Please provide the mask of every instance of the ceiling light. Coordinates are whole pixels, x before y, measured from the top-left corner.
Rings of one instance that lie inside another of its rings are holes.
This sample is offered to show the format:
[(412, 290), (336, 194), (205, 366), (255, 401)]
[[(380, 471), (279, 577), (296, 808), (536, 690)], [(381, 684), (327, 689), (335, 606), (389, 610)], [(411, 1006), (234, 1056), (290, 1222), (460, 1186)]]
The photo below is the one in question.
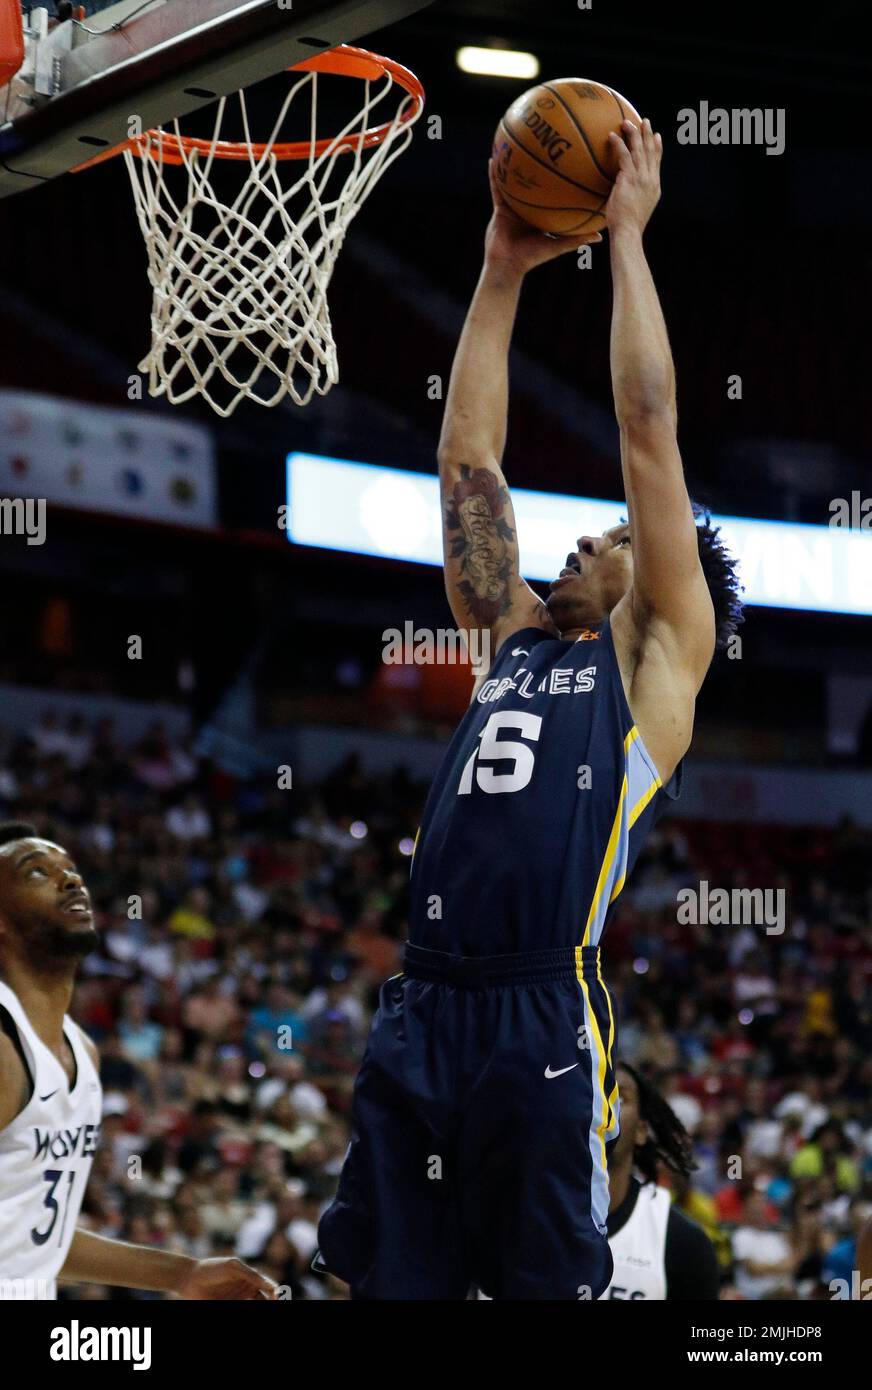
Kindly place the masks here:
[(465, 73), (521, 79), (533, 79), (538, 76), (540, 69), (539, 61), (533, 53), (490, 47), (485, 48), (466, 46), (460, 48), (457, 53), (457, 65)]

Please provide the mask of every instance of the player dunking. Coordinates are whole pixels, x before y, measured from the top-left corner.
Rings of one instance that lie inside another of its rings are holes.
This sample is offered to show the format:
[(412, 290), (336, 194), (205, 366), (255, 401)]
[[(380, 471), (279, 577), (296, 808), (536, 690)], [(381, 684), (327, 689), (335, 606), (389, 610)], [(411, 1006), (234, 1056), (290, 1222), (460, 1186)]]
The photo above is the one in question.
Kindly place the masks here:
[(38, 836), (32, 825), (11, 823), (0, 826), (0, 1299), (50, 1299), (56, 1297), (56, 1281), (87, 1282), (172, 1293), (191, 1299), (251, 1299), (275, 1296), (273, 1283), (235, 1258), (198, 1259), (103, 1238), (76, 1225), (100, 1133), (101, 1097), (96, 1047), (67, 1015), (77, 964), (95, 948), (96, 938), (89, 896), (75, 865), (61, 847)]
[(459, 628), (479, 627), (489, 639), (493, 661), (447, 751), (428, 798), (413, 861), (410, 930), (403, 974), (385, 984), (354, 1095), (351, 1144), (335, 1199), (322, 1218), (319, 1234), (323, 1261), (360, 1298), (464, 1299), (472, 1282), (497, 1299), (596, 1299), (609, 1285), (607, 1142), (618, 1132), (618, 1093), (612, 1066), (616, 1019), (600, 968), (599, 945), (605, 922), (664, 798), (677, 796), (680, 762), (691, 741), (695, 700), (714, 653), (740, 615), (733, 565), (709, 524), (696, 525), (677, 446), (674, 371), (665, 326), (641, 238), (659, 197), (660, 140), (646, 121), (640, 130), (624, 122), (619, 144), (620, 172), (607, 209), (614, 291), (611, 366), (629, 521), (598, 536), (581, 537), (543, 604), (520, 576), (513, 510), (499, 463), (505, 442), (509, 345), (522, 282), (528, 270), (600, 236), (555, 240), (531, 230), (504, 207), (492, 179), (494, 203), (482, 275), (457, 349), (440, 446), (447, 592)]

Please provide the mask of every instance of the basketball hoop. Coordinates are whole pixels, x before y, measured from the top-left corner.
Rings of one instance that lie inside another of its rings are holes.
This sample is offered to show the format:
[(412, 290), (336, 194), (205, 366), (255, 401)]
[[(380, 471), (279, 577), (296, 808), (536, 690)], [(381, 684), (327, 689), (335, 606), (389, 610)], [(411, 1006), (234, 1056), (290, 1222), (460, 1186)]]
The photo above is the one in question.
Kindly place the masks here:
[[(324, 396), (338, 380), (337, 358), (327, 300), (328, 285), (348, 226), (385, 170), (407, 147), (424, 103), (424, 91), (416, 76), (398, 62), (342, 44), (286, 70), (296, 79), (285, 97), (268, 139), (260, 144), (251, 140), (244, 90), (237, 92), (244, 140), (221, 139), (228, 98), (218, 100), (212, 136), (204, 139), (183, 135), (176, 119), (168, 129), (153, 129), (77, 167), (81, 170), (123, 151), (148, 255), (148, 278), (152, 287), (151, 350), (138, 366), (148, 373), (148, 393), (181, 405), (199, 393), (224, 418), (245, 398), (273, 407), (286, 396), (303, 406), (317, 393)], [(318, 85), (322, 75), (353, 77), (364, 82), (363, 105), (336, 135), (317, 137)], [(308, 139), (289, 142), (280, 139), (290, 107), (308, 94)], [(214, 187), (215, 161), (243, 164), (241, 183), (231, 195)], [(391, 117), (371, 126), (374, 115), (397, 87), (401, 97)], [(283, 170), (297, 160), (305, 163), (297, 178), (283, 179)]]

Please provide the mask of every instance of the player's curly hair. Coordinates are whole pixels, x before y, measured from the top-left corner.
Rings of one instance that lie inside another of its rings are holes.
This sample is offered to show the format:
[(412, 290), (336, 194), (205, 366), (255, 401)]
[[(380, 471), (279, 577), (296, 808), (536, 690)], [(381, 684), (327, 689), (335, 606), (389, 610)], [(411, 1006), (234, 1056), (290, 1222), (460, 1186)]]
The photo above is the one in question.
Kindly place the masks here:
[(674, 1111), (653, 1083), (624, 1060), (615, 1065), (629, 1074), (635, 1082), (638, 1092), (640, 1117), (648, 1126), (649, 1136), (644, 1145), (635, 1147), (634, 1162), (647, 1181), (657, 1181), (658, 1163), (661, 1162), (674, 1173), (688, 1177), (698, 1166), (693, 1156), (692, 1140)]
[(25, 822), (8, 821), (0, 823), (0, 846), (22, 839), (38, 837), (38, 831), (33, 825)]
[(720, 535), (720, 527), (712, 525), (710, 510), (703, 504), (692, 502), (693, 515), (696, 521), (698, 552), (707, 586), (713, 602), (716, 626), (716, 649), (722, 650), (744, 620), (741, 597), (742, 587), (736, 572), (737, 561), (728, 551)]

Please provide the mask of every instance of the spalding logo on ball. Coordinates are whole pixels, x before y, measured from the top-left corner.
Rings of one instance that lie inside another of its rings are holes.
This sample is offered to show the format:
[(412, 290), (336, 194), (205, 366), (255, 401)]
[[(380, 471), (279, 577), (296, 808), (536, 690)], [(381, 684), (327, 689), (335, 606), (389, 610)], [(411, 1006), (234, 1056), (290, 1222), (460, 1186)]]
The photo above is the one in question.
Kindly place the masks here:
[(497, 127), (493, 150), (494, 166), (500, 190), (510, 208), (538, 230), (565, 236), (598, 231), (605, 225), (604, 208), (618, 173), (617, 151), (608, 139), (610, 131), (620, 132), (621, 121), (628, 119), (641, 126), (641, 117), (624, 97), (609, 87), (590, 80), (567, 78), (540, 84), (521, 95), (509, 108)]

